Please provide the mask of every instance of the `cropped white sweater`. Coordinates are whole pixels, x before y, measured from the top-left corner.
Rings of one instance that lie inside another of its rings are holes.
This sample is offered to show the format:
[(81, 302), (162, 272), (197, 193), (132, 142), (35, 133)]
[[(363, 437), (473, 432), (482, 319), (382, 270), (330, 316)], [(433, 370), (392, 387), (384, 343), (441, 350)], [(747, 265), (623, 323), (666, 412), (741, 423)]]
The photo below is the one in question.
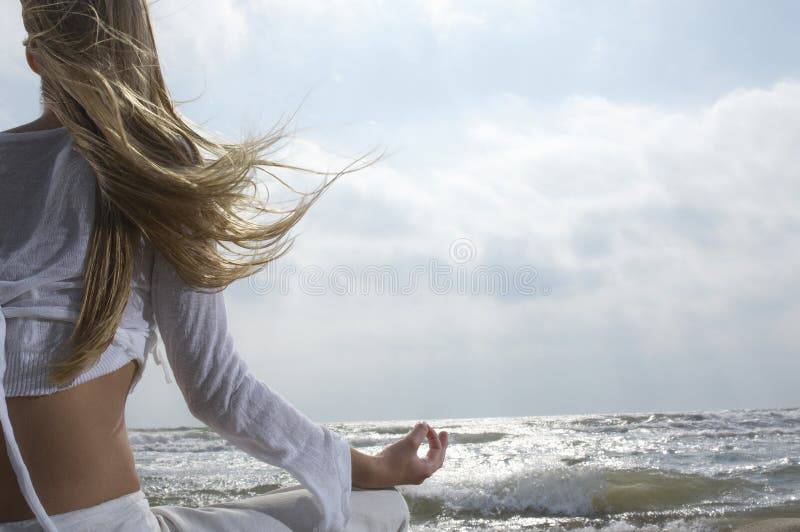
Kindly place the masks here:
[(95, 365), (66, 386), (57, 387), (47, 384), (46, 363), (57, 359), (56, 352), (73, 329), (80, 307), (85, 259), (94, 219), (95, 173), (75, 149), (66, 127), (19, 133), (0, 133), (0, 377), (0, 418), (8, 452), (22, 492), (41, 526), (48, 531), (56, 530), (40, 502), (14, 438), (5, 397), (50, 394), (105, 375), (133, 360), (139, 362), (131, 393), (140, 379), (149, 353), (164, 367), (157, 348), (159, 332), (174, 376), (192, 414), (236, 446), (264, 462), (287, 470), (311, 493), (323, 516), (317, 530), (323, 532), (343, 530), (350, 516), (351, 470), (350, 446), (343, 435), (315, 423), (249, 371), (238, 354), (228, 330), (223, 292), (211, 293), (193, 290), (180, 279), (172, 265), (148, 243), (137, 260), (131, 295), (115, 339)]

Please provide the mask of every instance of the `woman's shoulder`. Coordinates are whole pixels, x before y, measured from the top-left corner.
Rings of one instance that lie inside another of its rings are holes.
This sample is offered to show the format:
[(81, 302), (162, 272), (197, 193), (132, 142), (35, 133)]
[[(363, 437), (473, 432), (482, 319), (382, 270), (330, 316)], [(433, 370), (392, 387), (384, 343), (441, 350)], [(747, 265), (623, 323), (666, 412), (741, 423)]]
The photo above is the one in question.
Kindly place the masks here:
[(35, 131), (46, 131), (54, 129), (64, 129), (63, 125), (53, 113), (48, 110), (35, 120), (1, 132), (0, 133), (25, 133)]
[(5, 130), (0, 132), (0, 139), (5, 140), (32, 140), (42, 138), (47, 138), (57, 136), (64, 136), (68, 134), (68, 129), (63, 126), (46, 128), (38, 127), (33, 127), (28, 124)]

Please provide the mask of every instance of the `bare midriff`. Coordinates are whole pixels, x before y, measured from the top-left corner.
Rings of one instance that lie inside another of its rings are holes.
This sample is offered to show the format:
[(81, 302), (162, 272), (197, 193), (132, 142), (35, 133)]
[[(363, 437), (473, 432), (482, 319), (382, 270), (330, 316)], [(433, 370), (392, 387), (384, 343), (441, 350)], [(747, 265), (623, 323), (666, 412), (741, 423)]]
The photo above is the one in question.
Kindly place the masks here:
[[(31, 397), (7, 397), (7, 404), (16, 439), (37, 493), (47, 513), (53, 515), (89, 507), (140, 490), (140, 485), (125, 425), (125, 403), (138, 362), (132, 361), (116, 371), (56, 394)], [(23, 497), (7, 455), (4, 436), (0, 430), (0, 508), (0, 523), (30, 519), (35, 517)]]

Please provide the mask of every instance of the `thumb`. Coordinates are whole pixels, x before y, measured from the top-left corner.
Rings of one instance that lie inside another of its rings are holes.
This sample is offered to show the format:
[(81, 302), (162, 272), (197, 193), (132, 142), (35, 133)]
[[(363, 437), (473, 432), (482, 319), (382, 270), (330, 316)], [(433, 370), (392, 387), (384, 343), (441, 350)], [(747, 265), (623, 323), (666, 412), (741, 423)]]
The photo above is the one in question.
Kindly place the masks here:
[(414, 427), (407, 435), (406, 437), (412, 440), (417, 449), (427, 438), (427, 433), (429, 428), (427, 423), (422, 422), (418, 422)]

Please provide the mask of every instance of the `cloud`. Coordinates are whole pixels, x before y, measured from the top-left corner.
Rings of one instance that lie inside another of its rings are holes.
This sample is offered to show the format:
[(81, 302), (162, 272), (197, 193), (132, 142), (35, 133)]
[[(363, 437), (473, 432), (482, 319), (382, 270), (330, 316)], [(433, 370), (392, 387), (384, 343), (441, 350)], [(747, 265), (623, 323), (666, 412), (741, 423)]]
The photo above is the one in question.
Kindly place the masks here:
[[(295, 253), (280, 263), (302, 266), (389, 264), (402, 271), (435, 256), (446, 262), (448, 245), (456, 238), (470, 237), (478, 251), (470, 265), (534, 265), (550, 295), (496, 297), (485, 294), (432, 294), (424, 285), (409, 296), (306, 295), (294, 283), (288, 294), (257, 294), (244, 282), (228, 292), (235, 339), (257, 375), (281, 388), (317, 420), (518, 415), (595, 411), (678, 410), (791, 405), (797, 398), (792, 376), (800, 370), (800, 362), (793, 354), (800, 338), (796, 324), (800, 311), (797, 271), (800, 231), (797, 154), (800, 84), (786, 81), (767, 88), (733, 90), (695, 112), (617, 102), (588, 96), (567, 98), (557, 107), (542, 108), (518, 95), (502, 95), (452, 121), (449, 133), (456, 147), (457, 163), (420, 168), (418, 172), (400, 172), (389, 163), (339, 181), (323, 207), (309, 213)], [(307, 143), (296, 153), (323, 165), (327, 157), (317, 144)], [(395, 226), (379, 233), (343, 223), (340, 219)], [(436, 146), (436, 137), (426, 136), (425, 124), (418, 124), (419, 142)], [(333, 168), (343, 160), (327, 155)]]
[(451, 31), (456, 28), (461, 29), (479, 27), (486, 23), (486, 15), (455, 6), (450, 0), (428, 0), (419, 2), (419, 5), (427, 17), (427, 19), (435, 34), (440, 37), (444, 37)]
[[(337, 363), (357, 365), (378, 356), (387, 375), (403, 371), (406, 364), (424, 364), (433, 376), (448, 373), (457, 363), (485, 373), (490, 360), (498, 360), (497, 378), (513, 379), (511, 368), (530, 368), (532, 364), (594, 386), (582, 394), (600, 408), (683, 408), (791, 403), (793, 393), (784, 381), (739, 393), (735, 383), (750, 376), (755, 349), (769, 369), (759, 379), (770, 383), (768, 375), (800, 369), (787, 354), (800, 338), (788, 324), (800, 310), (796, 297), (800, 234), (797, 144), (800, 140), (800, 83), (782, 82), (768, 88), (734, 90), (694, 113), (654, 106), (614, 102), (598, 97), (572, 97), (545, 111), (520, 96), (497, 98), (452, 123), (459, 163), (422, 168), (417, 173), (397, 172), (390, 163), (340, 180), (320, 208), (310, 213), (293, 259), (298, 266), (377, 263), (409, 268), (427, 256), (447, 260), (447, 246), (456, 238), (469, 237), (478, 251), (471, 265), (535, 266), (551, 294), (532, 297), (434, 295), (423, 287), (412, 297), (306, 296), (297, 288), (280, 303), (273, 326), (291, 338), (302, 334), (302, 326), (287, 316), (302, 312), (319, 338), (300, 348), (278, 341), (296, 357), (327, 366), (320, 353), (346, 353)], [(549, 398), (516, 382), (507, 384), (522, 395), (493, 400), (498, 413), (516, 409), (515, 404), (577, 405)], [(661, 371), (665, 383), (645, 399), (612, 391), (620, 385), (645, 392), (644, 381)], [(449, 393), (464, 415), (479, 409), (462, 385), (454, 384)], [(240, 334), (255, 348), (259, 334), (258, 320), (242, 313)], [(435, 378), (420, 371), (419, 381), (406, 384), (414, 395), (433, 385)], [(400, 345), (416, 346), (397, 359), (378, 354), (396, 352)], [(419, 123), (420, 142), (436, 145)], [(343, 217), (358, 224), (342, 224)]]
[(196, 65), (200, 64), (206, 66), (212, 71), (238, 53), (251, 37), (246, 8), (237, 0), (179, 0), (175, 2), (154, 2), (151, 7), (151, 16), (158, 47), (169, 63), (176, 63), (189, 60)]

